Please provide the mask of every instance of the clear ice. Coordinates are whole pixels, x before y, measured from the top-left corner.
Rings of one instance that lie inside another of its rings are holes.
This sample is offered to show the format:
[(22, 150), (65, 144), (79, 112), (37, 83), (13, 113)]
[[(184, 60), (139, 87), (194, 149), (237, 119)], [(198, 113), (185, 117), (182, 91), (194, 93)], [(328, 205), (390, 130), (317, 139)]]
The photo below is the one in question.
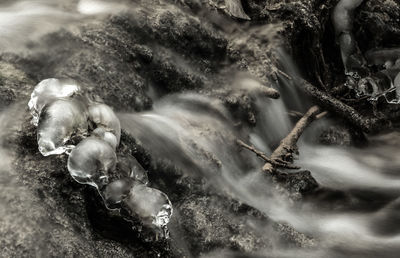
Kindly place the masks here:
[(114, 149), (116, 149), (118, 145), (117, 137), (116, 137), (114, 133), (111, 132), (103, 127), (97, 127), (91, 134), (103, 140), (109, 144)]
[(400, 74), (399, 72), (395, 78), (394, 82), (394, 86), (395, 86), (397, 90), (400, 90)]
[(240, 0), (225, 0), (225, 4), (227, 12), (232, 16), (238, 18), (246, 20), (251, 20), (250, 18), (245, 12), (243, 8), (242, 4)]
[(69, 97), (81, 91), (79, 86), (75, 82), (71, 80), (61, 80), (53, 78), (42, 80), (38, 85), (36, 85), (31, 95), (30, 100), (28, 104), (29, 109), (33, 117), (31, 122), (36, 126), (38, 126), (39, 118), (41, 112), (44, 107), (52, 102), (56, 99)]
[(112, 182), (108, 184), (104, 190), (103, 189), (102, 195), (105, 201), (108, 208), (112, 209), (114, 208), (118, 208), (117, 204), (121, 203), (121, 202), (129, 193), (134, 183), (133, 179), (127, 178), (123, 178)]
[(120, 173), (124, 176), (130, 178), (143, 184), (147, 185), (149, 180), (148, 179), (147, 173), (145, 170), (133, 156), (129, 155), (121, 155), (119, 156), (118, 157), (118, 162), (117, 167)]
[(400, 104), (400, 60), (397, 60), (395, 64), (389, 60), (385, 64), (386, 69), (382, 70), (378, 72), (373, 75), (360, 79), (356, 91), (359, 97), (364, 96), (368, 96), (370, 101), (377, 101), (379, 97), (383, 96), (388, 103), (395, 104)]
[(40, 153), (45, 156), (63, 153), (72, 148), (74, 146), (65, 146), (65, 144), (73, 134), (80, 133), (85, 134), (88, 128), (87, 112), (84, 104), (77, 100), (69, 99), (58, 99), (44, 107), (40, 114), (37, 137)]
[(352, 31), (353, 29), (353, 13), (356, 8), (364, 1), (362, 0), (341, 0), (335, 7), (333, 11), (332, 18), (337, 40), (340, 46), (342, 60), (345, 70), (345, 74), (348, 75), (353, 76), (362, 70), (364, 65), (364, 61), (359, 52), (358, 46)]
[(109, 209), (120, 208), (117, 204), (120, 204), (123, 199), (127, 197), (131, 189), (134, 184), (134, 181), (130, 178), (124, 178), (113, 181), (106, 186), (102, 192), (102, 194), (103, 198), (106, 203), (106, 204)]
[(122, 202), (125, 209), (132, 215), (137, 217), (141, 219), (142, 223), (147, 226), (157, 229), (161, 233), (162, 237), (167, 237), (168, 235), (167, 225), (171, 217), (173, 212), (172, 205), (167, 195), (160, 191), (156, 189), (148, 187), (142, 184), (137, 184), (132, 187), (128, 195)]
[(400, 65), (400, 48), (370, 50), (365, 53), (366, 62), (371, 65), (383, 65), (384, 69), (372, 75), (367, 76), (368, 73), (365, 65), (365, 61), (359, 50), (355, 37), (352, 32), (353, 28), (353, 13), (356, 8), (360, 6), (363, 0), (340, 0), (333, 10), (332, 18), (337, 40), (340, 45), (342, 59), (347, 77), (346, 85), (351, 89), (355, 90), (358, 97), (367, 96), (369, 101), (377, 101), (380, 97), (384, 97), (388, 103), (395, 104), (400, 104), (400, 79), (399, 75)]
[(89, 117), (91, 121), (95, 123), (98, 127), (102, 127), (115, 135), (117, 140), (117, 145), (118, 145), (120, 141), (121, 131), (121, 127), (120, 122), (118, 118), (115, 114), (113, 110), (107, 105), (103, 103), (95, 103), (97, 102), (90, 104), (88, 109), (89, 111)]
[[(160, 191), (146, 186), (149, 182), (146, 171), (132, 155), (120, 155), (117, 160), (116, 150), (119, 144), (121, 135), (121, 127), (119, 119), (111, 108), (105, 104), (96, 96), (91, 96), (83, 92), (73, 80), (61, 80), (52, 78), (41, 81), (35, 88), (28, 105), (33, 118), (32, 123), (38, 127), (37, 136), (40, 153), (45, 156), (56, 154), (61, 154), (65, 152), (69, 154), (67, 167), (73, 179), (82, 184), (87, 184), (97, 188), (108, 209), (126, 210), (129, 214), (142, 220), (143, 224), (159, 232), (164, 237), (168, 237), (167, 225), (172, 214), (172, 206), (167, 196)], [(86, 137), (75, 146), (66, 144), (73, 135), (77, 135)], [(95, 124), (94, 129), (88, 138), (89, 120)], [(111, 174), (120, 178), (110, 183)]]
[(82, 141), (72, 150), (68, 159), (68, 169), (72, 177), (78, 182), (82, 184), (89, 184), (99, 189), (108, 184), (109, 173), (115, 169), (117, 161), (115, 150), (105, 141), (94, 136), (90, 136)]

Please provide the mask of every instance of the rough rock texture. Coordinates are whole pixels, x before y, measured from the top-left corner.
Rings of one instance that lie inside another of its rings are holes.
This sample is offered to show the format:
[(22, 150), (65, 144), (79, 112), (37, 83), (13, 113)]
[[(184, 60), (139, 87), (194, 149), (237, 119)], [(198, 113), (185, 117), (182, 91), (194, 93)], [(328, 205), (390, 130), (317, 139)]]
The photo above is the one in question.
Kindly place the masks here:
[[(256, 110), (251, 96), (244, 94), (235, 95), (224, 90), (232, 70), (248, 71), (267, 85), (271, 85), (269, 78), (276, 79), (276, 59), (272, 50), (280, 36), (308, 80), (322, 88), (331, 88), (338, 80), (335, 76), (340, 63), (329, 18), (330, 10), (337, 1), (300, 0), (296, 1), (266, 1), (254, 0), (242, 1), (245, 10), (253, 21), (245, 23), (231, 19), (202, 1), (180, 1), (161, 4), (157, 1), (132, 1), (137, 7), (123, 14), (106, 16), (99, 20), (86, 22), (51, 33), (32, 45), (29, 54), (0, 54), (0, 109), (22, 100), (23, 106), (12, 120), (20, 121), (16, 135), (0, 135), (8, 140), (1, 142), (1, 152), (9, 151), (12, 158), (11, 167), (3, 167), (0, 179), (0, 244), (2, 257), (81, 257), (177, 257), (203, 254), (218, 249), (228, 249), (249, 252), (271, 248), (276, 238), (303, 247), (311, 246), (312, 240), (289, 226), (275, 223), (252, 209), (225, 197), (213, 195), (200, 179), (182, 178), (177, 169), (164, 164), (150, 165), (152, 159), (146, 150), (124, 133), (119, 151), (132, 153), (149, 172), (152, 184), (168, 194), (176, 208), (171, 227), (172, 240), (146, 243), (138, 232), (130, 229), (130, 225), (104, 209), (96, 192), (89, 187), (76, 184), (68, 174), (65, 155), (44, 157), (37, 150), (36, 131), (29, 123), (29, 115), (24, 105), (35, 84), (47, 77), (70, 77), (80, 82), (88, 89), (99, 95), (118, 111), (150, 109), (153, 99), (168, 93), (191, 89), (207, 94), (215, 94), (223, 100), (241, 122), (253, 124)], [(378, 45), (388, 33), (396, 34), (399, 4), (388, 0), (383, 5), (377, 0), (363, 5), (357, 17), (367, 17), (368, 26), (361, 23), (357, 38), (369, 37)], [(316, 188), (316, 183), (307, 171), (280, 179), (284, 188), (297, 198)], [(251, 217), (261, 219), (271, 230), (271, 235), (263, 235), (253, 229), (258, 227), (245, 220)], [(378, 36), (374, 30), (382, 31)], [(363, 50), (371, 47), (362, 45)]]
[(332, 125), (322, 131), (319, 136), (319, 142), (323, 144), (329, 145), (350, 146), (361, 144), (366, 141), (365, 140), (365, 136), (361, 133), (356, 130), (352, 129), (351, 127), (347, 127), (343, 125)]
[(312, 176), (310, 171), (303, 171), (292, 173), (283, 173), (276, 175), (274, 179), (285, 189), (288, 191), (290, 198), (294, 200), (298, 200), (302, 198), (302, 196), (306, 195), (311, 193), (318, 188), (318, 184)]

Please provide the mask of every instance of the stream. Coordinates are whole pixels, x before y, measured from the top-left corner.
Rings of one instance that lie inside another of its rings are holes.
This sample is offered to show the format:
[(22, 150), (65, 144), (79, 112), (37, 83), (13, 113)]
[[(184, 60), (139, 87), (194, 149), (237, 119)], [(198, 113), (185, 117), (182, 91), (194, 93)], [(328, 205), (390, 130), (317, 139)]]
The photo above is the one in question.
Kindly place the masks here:
[[(299, 155), (294, 164), (310, 171), (322, 190), (295, 203), (274, 186), (261, 172), (263, 161), (247, 150), (239, 150), (235, 142), (240, 139), (254, 146), (268, 155), (291, 130), (296, 120), (288, 114), (293, 110), (303, 112), (313, 104), (304, 98), (292, 85), (282, 80), (280, 84), (275, 86), (282, 96), (278, 100), (257, 95), (255, 102), (257, 110), (256, 127), (236, 124), (230, 112), (218, 98), (191, 91), (167, 94), (159, 98), (154, 97), (152, 109), (138, 112), (117, 112), (123, 130), (146, 148), (154, 159), (164, 160), (173, 164), (186, 176), (202, 177), (215, 191), (256, 209), (275, 221), (289, 224), (296, 230), (315, 239), (314, 246), (307, 248), (285, 248), (277, 244), (270, 250), (258, 250), (254, 257), (397, 257), (400, 250), (400, 161), (396, 160), (400, 152), (400, 131), (395, 130), (378, 135), (368, 136), (368, 143), (359, 147), (349, 146), (332, 146), (320, 143), (317, 138), (323, 131), (336, 123), (331, 116), (315, 121), (305, 132), (298, 144)], [(117, 12), (125, 8), (125, 2), (114, 2), (82, 0), (56, 3), (50, 1), (7, 1), (0, 4), (0, 49), (28, 51), (27, 42), (37, 40), (42, 36), (64, 26), (110, 12)], [(0, 195), (7, 195), (7, 185), (14, 184), (15, 173), (10, 164), (13, 154), (5, 139), (16, 128), (12, 121), (17, 108), (19, 114), (25, 112), (25, 103), (3, 109), (0, 114), (0, 166)], [(254, 224), (254, 230), (269, 235), (270, 227), (260, 227), (257, 219), (249, 216), (248, 221)], [(222, 251), (202, 255), (205, 257), (233, 256)], [(184, 236), (178, 237), (171, 228), (171, 238), (178, 242), (186, 241)], [(6, 210), (7, 202), (0, 198), (0, 215)], [(295, 173), (291, 169), (285, 173)]]

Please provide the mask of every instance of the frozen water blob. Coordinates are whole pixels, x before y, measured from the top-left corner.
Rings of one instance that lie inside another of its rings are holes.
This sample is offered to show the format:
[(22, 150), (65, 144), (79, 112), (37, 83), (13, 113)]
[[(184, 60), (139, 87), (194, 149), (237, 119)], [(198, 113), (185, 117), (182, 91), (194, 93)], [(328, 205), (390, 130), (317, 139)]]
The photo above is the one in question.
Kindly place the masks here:
[(66, 151), (72, 148), (74, 146), (65, 146), (65, 144), (73, 134), (83, 134), (87, 132), (88, 126), (88, 118), (85, 106), (80, 101), (67, 99), (57, 99), (49, 105), (45, 107), (41, 113), (39, 120), (37, 139), (38, 139), (39, 151), (45, 156), (64, 153)]
[(94, 122), (97, 126), (98, 127), (102, 127), (109, 130), (111, 132), (116, 136), (117, 141), (117, 145), (118, 145), (120, 141), (121, 131), (121, 127), (119, 119), (117, 117), (114, 112), (108, 105), (101, 103), (94, 103), (89, 105), (89, 116), (90, 120)]
[(106, 142), (96, 137), (91, 136), (81, 141), (72, 151), (68, 159), (68, 169), (72, 177), (78, 182), (82, 184), (89, 184), (99, 189), (108, 184), (108, 177), (111, 171), (115, 170), (117, 159), (114, 149)]
[(61, 80), (53, 78), (42, 80), (38, 85), (36, 85), (32, 93), (28, 106), (33, 117), (31, 122), (36, 126), (38, 125), (40, 113), (44, 106), (48, 105), (56, 99), (69, 97), (81, 91), (80, 87), (72, 80)]
[(143, 224), (157, 230), (164, 237), (168, 237), (168, 233), (167, 224), (168, 224), (173, 212), (172, 204), (166, 194), (156, 189), (148, 187), (142, 184), (137, 184), (132, 187), (130, 191), (128, 196), (123, 200), (123, 206), (132, 216), (136, 216), (141, 220)]
[(121, 176), (132, 178), (134, 180), (143, 184), (147, 185), (149, 180), (148, 179), (147, 173), (146, 171), (134, 157), (130, 155), (119, 155), (118, 158), (117, 169), (121, 174)]

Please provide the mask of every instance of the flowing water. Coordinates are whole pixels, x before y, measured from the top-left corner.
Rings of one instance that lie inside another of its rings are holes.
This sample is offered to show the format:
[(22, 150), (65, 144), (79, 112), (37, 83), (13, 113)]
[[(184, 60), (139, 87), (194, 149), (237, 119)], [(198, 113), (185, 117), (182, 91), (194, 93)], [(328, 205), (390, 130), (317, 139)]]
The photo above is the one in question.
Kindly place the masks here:
[[(314, 197), (308, 198), (300, 205), (295, 205), (271, 185), (270, 181), (265, 179), (260, 170), (262, 163), (251, 153), (245, 150), (239, 152), (235, 140), (241, 139), (250, 143), (268, 154), (293, 127), (293, 119), (289, 117), (289, 111), (294, 110), (304, 112), (310, 104), (289, 83), (282, 83), (278, 87), (283, 97), (277, 100), (258, 97), (256, 103), (258, 111), (256, 128), (240, 128), (233, 122), (230, 114), (218, 99), (194, 93), (186, 93), (169, 95), (155, 101), (152, 109), (144, 112), (126, 113), (118, 114), (123, 129), (140, 142), (154, 157), (170, 161), (182, 170), (188, 176), (200, 176), (221, 193), (228, 195), (264, 213), (274, 220), (290, 224), (297, 230), (318, 239), (314, 248), (298, 250), (294, 249), (286, 250), (276, 246), (273, 251), (269, 250), (259, 254), (275, 257), (347, 257), (351, 255), (355, 257), (396, 257), (400, 248), (400, 162), (396, 159), (400, 151), (400, 132), (395, 131), (382, 135), (370, 137), (368, 145), (358, 148), (321, 145), (315, 141), (320, 128), (325, 128), (335, 122), (328, 119), (323, 119), (313, 124), (305, 133), (298, 145), (300, 154), (299, 158), (295, 163), (303, 168), (309, 170), (320, 185), (339, 196), (334, 199)], [(35, 40), (41, 35), (58, 28), (67, 21), (73, 22), (84, 17), (110, 11), (117, 11), (124, 5), (102, 1), (82, 0), (69, 3), (46, 1), (8, 1), (0, 5), (0, 47), (4, 49), (12, 49), (26, 46), (27, 40)], [(1, 188), (3, 189), (13, 175), (10, 163), (13, 153), (3, 144), (6, 130), (9, 126), (14, 109), (5, 109), (0, 115), (0, 129)], [(0, 214), (6, 210), (0, 208)], [(1, 190), (1, 194), (7, 195)]]

